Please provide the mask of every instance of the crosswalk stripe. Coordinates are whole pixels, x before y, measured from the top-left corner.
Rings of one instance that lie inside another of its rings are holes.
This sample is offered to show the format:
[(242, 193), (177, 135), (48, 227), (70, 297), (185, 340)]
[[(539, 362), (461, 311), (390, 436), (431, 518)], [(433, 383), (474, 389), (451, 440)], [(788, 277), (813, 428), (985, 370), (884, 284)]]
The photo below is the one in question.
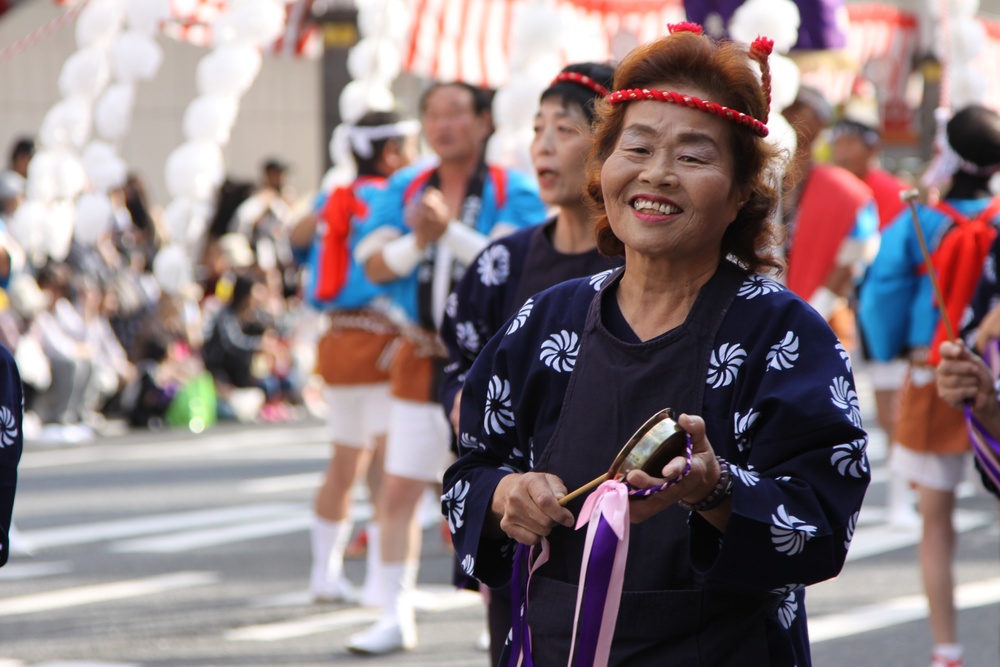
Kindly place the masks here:
[(312, 516), (305, 511), (279, 517), (268, 521), (260, 521), (232, 526), (215, 528), (119, 542), (112, 545), (111, 550), (117, 553), (175, 553), (202, 548), (296, 532), (308, 528), (312, 522)]
[[(68, 573), (72, 571), (72, 566), (70, 562), (66, 561), (31, 563), (13, 561), (6, 564), (0, 571), (0, 580), (22, 580)], [(0, 667), (4, 667), (1, 661)]]
[[(187, 439), (145, 444), (139, 443), (126, 448), (114, 445), (93, 445), (72, 449), (63, 448), (41, 451), (25, 451), (19, 463), (19, 468), (23, 470), (109, 461), (142, 461), (168, 459), (203, 458), (236, 452), (251, 456), (261, 450), (285, 448), (291, 446), (310, 445), (310, 458), (324, 458), (329, 456), (328, 439), (322, 428), (300, 428), (285, 431), (269, 430), (241, 432), (236, 438), (233, 434), (206, 435), (197, 439)], [(315, 445), (327, 445), (322, 448)]]
[(77, 587), (21, 596), (0, 600), (0, 617), (20, 615), (156, 594), (171, 590), (211, 584), (218, 580), (216, 573), (188, 571), (150, 577)]
[(323, 478), (322, 473), (316, 472), (310, 473), (276, 476), (243, 480), (237, 487), (238, 492), (252, 494), (263, 494), (308, 489), (315, 489), (319, 487)]
[[(379, 618), (380, 610), (372, 608), (359, 608), (355, 607), (314, 615), (292, 620), (244, 627), (229, 631), (224, 636), (227, 641), (247, 641), (266, 642), (286, 640), (330, 631), (336, 629), (361, 625), (373, 622)], [(449, 586), (422, 586), (413, 594), (413, 604), (420, 611), (431, 613), (474, 607), (482, 607), (482, 598), (480, 594), (469, 591), (457, 590)]]
[[(926, 618), (928, 614), (926, 598), (922, 595), (910, 595), (893, 598), (880, 603), (866, 606), (844, 612), (831, 614), (809, 619), (809, 634), (812, 644), (860, 634)], [(956, 588), (955, 599), (957, 609), (964, 610), (990, 605), (1000, 602), (1000, 577), (961, 585)]]
[[(861, 526), (856, 531), (847, 558), (848, 562), (870, 557), (891, 551), (912, 546), (919, 543), (921, 535), (921, 527), (904, 528), (890, 527), (883, 523), (882, 524)], [(956, 510), (954, 519), (956, 531), (962, 533), (990, 525), (993, 521), (993, 514), (989, 512), (960, 509)], [(870, 511), (867, 507), (861, 514)]]
[(24, 537), (40, 549), (51, 547), (75, 545), (102, 541), (227, 523), (235, 521), (251, 521), (270, 516), (304, 512), (308, 509), (306, 503), (269, 503), (160, 515), (145, 516), (136, 518), (82, 524), (24, 532)]

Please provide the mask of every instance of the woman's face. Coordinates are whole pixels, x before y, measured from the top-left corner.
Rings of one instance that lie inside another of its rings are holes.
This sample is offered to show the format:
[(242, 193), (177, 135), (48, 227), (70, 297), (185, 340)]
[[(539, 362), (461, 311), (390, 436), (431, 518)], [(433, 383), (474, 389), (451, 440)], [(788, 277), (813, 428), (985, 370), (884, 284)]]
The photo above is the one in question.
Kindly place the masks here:
[(539, 193), (543, 202), (551, 206), (582, 205), (585, 179), (584, 164), (592, 144), (590, 128), (583, 112), (576, 104), (563, 105), (562, 100), (551, 98), (543, 101), (534, 121), (534, 135), (530, 148), (531, 158), (539, 181)]
[[(626, 258), (630, 253), (676, 259), (718, 261), (723, 233), (735, 218), (745, 195), (733, 187), (734, 159), (731, 153), (728, 132), (736, 127), (728, 121), (703, 111), (658, 101), (628, 102), (621, 132), (611, 154), (602, 167), (601, 180), (605, 205), (612, 230), (626, 247)], [(692, 88), (677, 88), (668, 85), (664, 88), (705, 99), (704, 91)]]

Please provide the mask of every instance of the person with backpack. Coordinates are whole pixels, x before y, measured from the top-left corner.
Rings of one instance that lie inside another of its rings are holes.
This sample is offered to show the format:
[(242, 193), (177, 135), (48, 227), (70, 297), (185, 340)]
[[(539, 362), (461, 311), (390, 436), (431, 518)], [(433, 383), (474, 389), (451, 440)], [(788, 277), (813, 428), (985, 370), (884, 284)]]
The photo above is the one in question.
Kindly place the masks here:
[[(312, 564), (309, 590), (314, 601), (355, 601), (355, 592), (343, 573), (344, 554), (354, 526), (350, 516), (351, 492), (360, 475), (367, 470), (370, 492), (376, 495), (384, 450), (389, 383), (387, 358), (391, 353), (398, 331), (385, 313), (386, 290), (370, 282), (351, 255), (375, 197), (385, 190), (389, 175), (412, 162), (417, 123), (403, 120), (395, 112), (370, 112), (362, 116), (349, 132), (358, 177), (351, 183), (321, 194), (314, 213), (296, 224), (291, 237), (294, 248), (307, 250), (305, 281), (305, 301), (325, 314), (326, 330), (317, 345), (317, 371), (322, 377), (332, 455), (315, 500), (311, 539)], [(368, 546), (366, 578), (360, 601), (377, 605), (376, 574), (379, 537), (377, 521), (365, 528)]]
[[(891, 469), (908, 479), (916, 486), (923, 525), (919, 554), (933, 640), (932, 667), (959, 667), (963, 664), (957, 629), (954, 595), (953, 562), (956, 540), (953, 516), (957, 489), (966, 469), (971, 446), (962, 411), (939, 398), (934, 380), (942, 343), (949, 339), (943, 312), (954, 329), (966, 324), (963, 318), (983, 271), (984, 262), (1000, 221), (1000, 202), (989, 191), (989, 179), (1000, 170), (1000, 115), (976, 104), (956, 112), (946, 125), (946, 141), (924, 180), (933, 188), (951, 181), (943, 200), (916, 205), (917, 220), (906, 210), (883, 233), (881, 247), (860, 291), (859, 318), (872, 358), (883, 362), (905, 353), (911, 361), (908, 378), (903, 390), (896, 441), (889, 463)], [(919, 225), (931, 253), (931, 258), (945, 302), (938, 304), (925, 264), (915, 223)]]
[(372, 628), (351, 638), (348, 649), (361, 654), (380, 654), (416, 647), (416, 625), (409, 594), (415, 583), (420, 551), (420, 534), (413, 526), (422, 493), (431, 484), (439, 483), (448, 462), (451, 430), (438, 400), (437, 388), (446, 358), (437, 334), (453, 284), (490, 240), (543, 221), (546, 213), (536, 187), (526, 175), (485, 162), (485, 142), (493, 130), (489, 97), (481, 90), (464, 82), (434, 83), (422, 96), (419, 106), (423, 133), (438, 161), (402, 170), (391, 178), (385, 192), (376, 200), (364, 236), (353, 253), (372, 281), (388, 285), (402, 333), (390, 370), (389, 422), (383, 480), (376, 505), (381, 529), (382, 617)]

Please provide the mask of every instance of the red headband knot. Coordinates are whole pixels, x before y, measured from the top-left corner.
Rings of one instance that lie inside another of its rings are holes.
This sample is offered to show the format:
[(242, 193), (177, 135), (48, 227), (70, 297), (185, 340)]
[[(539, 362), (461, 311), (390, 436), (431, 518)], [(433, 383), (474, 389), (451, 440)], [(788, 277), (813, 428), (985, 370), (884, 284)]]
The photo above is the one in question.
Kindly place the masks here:
[(598, 96), (606, 97), (609, 93), (608, 89), (590, 77), (576, 72), (562, 72), (555, 77), (550, 85), (565, 81), (576, 83), (586, 87), (593, 91)]
[(730, 121), (746, 127), (759, 136), (766, 137), (769, 130), (765, 123), (751, 116), (724, 106), (692, 96), (670, 91), (634, 88), (615, 91), (607, 97), (608, 102), (613, 105), (630, 101), (645, 100), (661, 101), (691, 108), (713, 114)]
[(750, 47), (750, 53), (752, 57), (757, 60), (764, 59), (771, 55), (773, 49), (774, 43), (772, 39), (762, 36), (758, 36), (752, 43)]
[(670, 34), (674, 34), (680, 32), (691, 32), (699, 35), (703, 34), (703, 30), (702, 26), (696, 23), (684, 21), (686, 22), (671, 23), (667, 25)]

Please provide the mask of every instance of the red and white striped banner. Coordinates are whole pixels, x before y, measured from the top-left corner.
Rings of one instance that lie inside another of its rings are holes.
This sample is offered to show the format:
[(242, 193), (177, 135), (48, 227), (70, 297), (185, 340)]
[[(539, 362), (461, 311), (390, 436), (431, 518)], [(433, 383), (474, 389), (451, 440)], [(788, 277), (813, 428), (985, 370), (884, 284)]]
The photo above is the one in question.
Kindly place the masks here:
[[(533, 3), (529, 0), (409, 0), (412, 22), (408, 40), (403, 47), (403, 70), (415, 75), (438, 80), (461, 80), (478, 85), (493, 88), (503, 85), (508, 79), (514, 25), (520, 12)], [(649, 41), (666, 33), (666, 24), (685, 19), (681, 0), (641, 0), (621, 1), (555, 0), (554, 7), (568, 25), (580, 27), (580, 38), (586, 42), (577, 45), (588, 61), (608, 60), (616, 50), (616, 38), (633, 43)]]

